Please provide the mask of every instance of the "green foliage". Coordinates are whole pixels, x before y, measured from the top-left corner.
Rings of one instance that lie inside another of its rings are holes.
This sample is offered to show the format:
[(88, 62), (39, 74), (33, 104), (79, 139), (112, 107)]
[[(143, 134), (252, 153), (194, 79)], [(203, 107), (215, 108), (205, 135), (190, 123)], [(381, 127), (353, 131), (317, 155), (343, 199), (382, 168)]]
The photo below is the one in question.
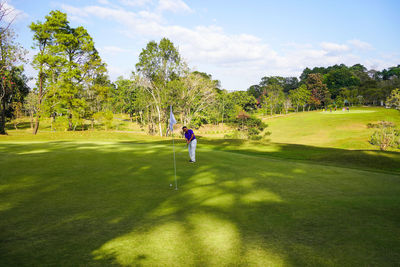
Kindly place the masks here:
[(149, 123), (149, 133), (155, 133), (156, 126), (158, 123), (158, 132), (161, 137), (163, 134), (163, 130), (162, 123), (167, 121), (168, 115), (168, 107), (173, 103), (168, 103), (170, 93), (172, 92), (168, 90), (168, 83), (172, 81), (180, 78), (185, 70), (185, 65), (182, 61), (178, 50), (170, 40), (166, 38), (162, 38), (159, 43), (153, 41), (149, 42), (139, 55), (139, 61), (136, 65), (136, 69), (139, 75), (138, 78), (143, 86), (142, 88), (147, 98), (151, 99), (151, 107), (147, 107), (147, 112), (150, 118)]
[(304, 84), (301, 85), (301, 86), (296, 89), (289, 92), (289, 98), (296, 109), (297, 112), (299, 107), (303, 107), (303, 111), (306, 104), (307, 104), (310, 98), (311, 94), (312, 93), (308, 90), (306, 85)]
[[(66, 14), (59, 11), (51, 11), (49, 15), (45, 17), (45, 22), (38, 22), (30, 24), (30, 28), (34, 34), (35, 47), (38, 48), (38, 53), (34, 56), (33, 67), (39, 71), (38, 78), (38, 119), (42, 110), (49, 114), (56, 112), (66, 114), (69, 120), (69, 130), (75, 129), (77, 124), (81, 124), (84, 118), (90, 118), (95, 110), (101, 110), (109, 108), (107, 104), (111, 95), (110, 92), (111, 87), (106, 74), (105, 64), (101, 60), (97, 51), (94, 46), (94, 42), (87, 30), (80, 26), (74, 28), (69, 25)], [(35, 134), (37, 131), (37, 127), (35, 127)]]
[(248, 92), (244, 91), (233, 91), (228, 94), (228, 98), (227, 101), (231, 107), (236, 106), (240, 107), (242, 109), (247, 112), (251, 112), (256, 110), (257, 106), (257, 100), (251, 95)]
[(341, 96), (338, 96), (335, 101), (334, 103), (337, 108), (341, 108), (345, 105), (344, 100)]
[(67, 131), (69, 128), (69, 120), (67, 116), (58, 116), (54, 119), (53, 124), (53, 128), (57, 131)]
[[(5, 127), (7, 119), (15, 117), (16, 109), (22, 105), (24, 96), (28, 94), (28, 88), (26, 84), (27, 80), (23, 72), (23, 67), (17, 67), (17, 64), (25, 61), (25, 57), (26, 51), (20, 44), (16, 42), (16, 36), (13, 30), (9, 27), (10, 24), (0, 27), (0, 135), (6, 134)], [(5, 1), (0, 4), (0, 21), (2, 20), (10, 14), (10, 10), (7, 10), (5, 6)]]
[(330, 94), (327, 87), (323, 82), (323, 78), (321, 74), (309, 74), (306, 81), (307, 88), (311, 93), (311, 95), (308, 103), (312, 106), (317, 108), (328, 104), (330, 98)]
[(395, 147), (399, 147), (400, 149), (400, 130), (395, 128), (394, 124), (390, 122), (383, 121), (379, 123), (373, 128), (378, 128), (378, 130), (374, 132), (372, 136), (371, 137), (370, 142), (372, 145), (376, 145), (380, 147), (380, 149), (384, 151), (388, 149), (389, 148)]
[(112, 112), (110, 111), (106, 111), (104, 112), (98, 112), (93, 115), (94, 119), (99, 123), (103, 124), (105, 130), (109, 130), (113, 128), (113, 120), (114, 116)]
[(400, 109), (400, 89), (397, 88), (392, 91), (390, 96), (387, 98), (386, 103), (387, 106), (397, 108), (395, 109)]
[(232, 138), (235, 136), (239, 136), (242, 138), (246, 137), (247, 138), (253, 140), (258, 140), (262, 138), (263, 137), (259, 135), (267, 126), (262, 120), (254, 116), (249, 115), (243, 111), (241, 111), (236, 117), (235, 119), (231, 121), (231, 126), (232, 124), (236, 128), (239, 133), (234, 133), (234, 135), (230, 137)]
[(346, 87), (359, 86), (360, 84), (360, 78), (354, 75), (350, 68), (349, 68), (345, 66), (329, 71), (325, 76), (324, 74), (324, 82), (327, 86), (331, 95), (331, 96), (334, 100), (340, 93), (340, 89)]

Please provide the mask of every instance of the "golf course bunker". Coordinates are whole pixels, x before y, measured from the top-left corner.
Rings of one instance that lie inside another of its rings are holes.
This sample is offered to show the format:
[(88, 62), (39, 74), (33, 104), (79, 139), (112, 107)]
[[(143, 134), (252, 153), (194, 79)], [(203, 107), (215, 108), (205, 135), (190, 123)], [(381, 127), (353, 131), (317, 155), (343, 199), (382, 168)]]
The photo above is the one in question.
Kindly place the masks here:
[(333, 112), (327, 111), (323, 111), (319, 113), (333, 115), (350, 114), (365, 113), (372, 113), (377, 111), (371, 110), (355, 110), (345, 111), (339, 110), (341, 111), (331, 111)]

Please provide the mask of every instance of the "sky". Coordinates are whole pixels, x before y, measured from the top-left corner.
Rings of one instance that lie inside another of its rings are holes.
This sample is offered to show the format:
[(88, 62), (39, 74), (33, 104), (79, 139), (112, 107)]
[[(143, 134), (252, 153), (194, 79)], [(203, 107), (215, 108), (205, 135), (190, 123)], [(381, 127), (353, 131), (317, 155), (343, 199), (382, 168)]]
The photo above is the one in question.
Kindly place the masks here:
[[(212, 74), (213, 78), (221, 81), (222, 88), (230, 90), (245, 90), (251, 85), (259, 83), (263, 76), (299, 76), (305, 67), (328, 66), (342, 63), (349, 65), (360, 63), (371, 69), (379, 70), (400, 64), (400, 1), (394, 0), (324, 0), (285, 0), (275, 1), (249, 0), (245, 1), (233, 0), (106, 0), (8, 0), (7, 5), (15, 9), (14, 14), (18, 14), (13, 24), (14, 29), (18, 35), (18, 41), (29, 51), (28, 59), (32, 59), (34, 54), (32, 35), (28, 27), (32, 21), (44, 21), (44, 17), (52, 10), (60, 10), (66, 13), (72, 27), (81, 26), (85, 27), (93, 38), (102, 59), (107, 63), (110, 77), (113, 81), (119, 76), (129, 77), (134, 70), (140, 53), (150, 40), (158, 41), (165, 37), (169, 38), (178, 48), (180, 53), (191, 69)], [(27, 64), (26, 69), (28, 76), (35, 76), (36, 72)]]

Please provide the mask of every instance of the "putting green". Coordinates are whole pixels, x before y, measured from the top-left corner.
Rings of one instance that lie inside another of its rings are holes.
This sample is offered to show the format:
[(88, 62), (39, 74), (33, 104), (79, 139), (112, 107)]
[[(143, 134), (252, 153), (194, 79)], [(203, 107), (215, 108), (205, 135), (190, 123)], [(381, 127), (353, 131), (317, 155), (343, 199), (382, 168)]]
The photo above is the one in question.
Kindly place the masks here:
[(350, 111), (345, 111), (339, 110), (330, 112), (328, 109), (328, 111), (324, 111), (320, 112), (322, 114), (329, 115), (333, 115), (350, 114), (367, 113), (372, 113), (377, 111), (371, 110), (354, 110), (350, 109)]
[(174, 182), (171, 146), (163, 142), (141, 142), (130, 141), (87, 142), (61, 141), (28, 143), (0, 142), (0, 262), (3, 266), (68, 265), (93, 265), (108, 266), (112, 264), (127, 266), (236, 266), (363, 265), (392, 266), (397, 264), (400, 257), (400, 180), (398, 175), (307, 163), (302, 163), (255, 154), (249, 150), (246, 154), (218, 151), (209, 146), (205, 150), (199, 142), (196, 164), (189, 164), (186, 148), (178, 144), (176, 148), (179, 190), (171, 189), (169, 185)]

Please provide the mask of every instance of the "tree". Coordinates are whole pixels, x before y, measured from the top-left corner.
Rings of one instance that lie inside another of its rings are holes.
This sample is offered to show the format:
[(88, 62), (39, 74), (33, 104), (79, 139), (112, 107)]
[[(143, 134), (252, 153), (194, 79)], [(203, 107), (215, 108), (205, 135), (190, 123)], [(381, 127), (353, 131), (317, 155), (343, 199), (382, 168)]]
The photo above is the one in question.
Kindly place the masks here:
[(63, 31), (56, 35), (56, 51), (61, 54), (64, 61), (56, 86), (59, 100), (62, 104), (67, 112), (67, 116), (69, 120), (69, 129), (71, 130), (73, 126), (73, 120), (80, 121), (84, 118), (87, 105), (86, 99), (83, 97), (84, 91), (84, 86), (88, 84), (93, 84), (95, 88), (106, 101), (109, 97), (107, 90), (108, 86), (103, 86), (107, 81), (107, 77), (103, 76), (106, 71), (104, 64), (102, 63), (98, 53), (94, 46), (93, 39), (83, 27), (72, 28), (68, 25)]
[[(45, 110), (55, 118), (57, 116), (65, 116), (68, 121), (68, 130), (74, 130), (80, 123), (83, 131), (83, 122), (84, 118), (89, 118), (93, 113), (90, 109), (86, 99), (96, 95), (105, 98), (107, 103), (111, 95), (110, 84), (106, 75), (106, 68), (94, 46), (93, 40), (85, 28), (80, 26), (76, 28), (70, 27), (66, 14), (59, 11), (51, 11), (44, 23), (39, 22), (30, 24), (30, 27), (34, 34), (35, 45), (39, 51), (37, 55), (35, 55), (33, 65), (39, 71), (38, 78), (38, 107), (39, 111), (36, 117), (34, 135), (38, 130), (41, 111)], [(46, 96), (46, 103), (42, 103), (45, 96)]]
[(396, 89), (392, 91), (390, 96), (387, 98), (386, 103), (387, 106), (397, 108), (395, 109), (400, 109), (400, 89)]
[(236, 114), (234, 114), (235, 106), (237, 106), (241, 109), (247, 112), (251, 112), (257, 109), (257, 100), (251, 95), (248, 92), (244, 91), (234, 91), (227, 94), (227, 104), (231, 106), (230, 107), (226, 106), (225, 108), (231, 109), (231, 115), (236, 116)]
[[(1, 2), (0, 5), (0, 78), (1, 76), (0, 85), (0, 134), (6, 134), (5, 128), (6, 118), (6, 112), (9, 107), (8, 107), (11, 103), (11, 98), (16, 95), (15, 92), (18, 93), (20, 88), (15, 85), (15, 74), (17, 70), (16, 65), (19, 62), (24, 62), (26, 53), (25, 49), (23, 49), (21, 45), (16, 42), (16, 36), (12, 29), (10, 28), (12, 21), (10, 22), (5, 19), (12, 11), (6, 7), (5, 2)], [(18, 95), (22, 97), (24, 95)]]
[(142, 77), (142, 83), (143, 87), (153, 100), (153, 104), (157, 114), (157, 121), (159, 129), (159, 135), (162, 136), (162, 127), (163, 107), (166, 106), (165, 100), (166, 96), (167, 83), (179, 77), (183, 69), (183, 64), (179, 53), (177, 49), (169, 39), (163, 38), (159, 43), (152, 41), (147, 44), (145, 49), (143, 49), (139, 56), (139, 62), (135, 65), (138, 72)]
[(311, 95), (308, 103), (312, 106), (319, 107), (327, 104), (330, 98), (330, 95), (327, 86), (323, 83), (322, 79), (322, 75), (317, 73), (317, 74), (312, 73), (308, 75), (306, 82), (307, 89), (311, 92)]
[(248, 93), (252, 95), (257, 99), (262, 95), (264, 88), (262, 86), (258, 85), (254, 85), (250, 86), (247, 90)]
[(287, 114), (289, 110), (292, 106), (292, 105), (291, 101), (289, 97), (285, 96), (283, 103), (283, 107), (285, 111), (285, 114)]
[(59, 11), (51, 11), (49, 15), (44, 18), (46, 18), (45, 22), (41, 22), (31, 23), (30, 28), (33, 33), (34, 48), (38, 49), (38, 53), (34, 57), (32, 65), (38, 72), (38, 78), (37, 82), (38, 92), (37, 91), (38, 99), (37, 112), (34, 130), (33, 129), (33, 134), (37, 134), (39, 127), (39, 123), (41, 115), (42, 102), (47, 92), (46, 83), (47, 79), (54, 83), (57, 73), (56, 67), (61, 65), (63, 61), (61, 57), (57, 53), (56, 45), (55, 44), (56, 34), (61, 34), (61, 32), (67, 28), (68, 21), (67, 20), (66, 14)]
[(276, 83), (272, 83), (266, 87), (265, 94), (266, 92), (265, 104), (269, 106), (270, 110), (270, 114), (273, 115), (279, 105), (283, 103), (285, 97), (284, 94), (282, 86)]
[(191, 73), (183, 78), (184, 94), (182, 97), (182, 107), (184, 119), (183, 124), (190, 125), (192, 118), (198, 114), (213, 103), (215, 99), (215, 83), (209, 78), (196, 73)]
[(37, 112), (38, 106), (37, 108), (38, 102), (38, 96), (35, 92), (31, 91), (26, 97), (24, 101), (24, 108), (27, 112), (28, 111), (30, 118), (30, 126), (33, 131), (34, 126), (33, 124), (34, 114), (38, 113)]
[(114, 99), (114, 105), (115, 109), (119, 112), (122, 112), (130, 114), (131, 120), (135, 111), (135, 102), (137, 95), (138, 88), (136, 86), (134, 82), (130, 79), (125, 79), (121, 76), (120, 75), (115, 83), (116, 87), (114, 94), (113, 101)]
[[(340, 89), (342, 88), (354, 86), (358, 86), (360, 83), (360, 79), (356, 76), (354, 75), (350, 69), (345, 66), (340, 68), (331, 70), (325, 75), (324, 79), (324, 83), (326, 83), (332, 98), (335, 99), (340, 93)], [(358, 69), (360, 68), (355, 68)]]
[(228, 135), (228, 137), (241, 138), (245, 137), (252, 140), (259, 140), (263, 137), (260, 134), (268, 125), (263, 122), (262, 121), (262, 120), (254, 116), (249, 115), (244, 111), (242, 110), (238, 112), (238, 113), (235, 117), (231, 122), (231, 124), (237, 128), (237, 132), (235, 132), (233, 137)]
[(298, 112), (298, 110), (299, 106), (303, 107), (303, 112), (305, 107), (308, 102), (311, 95), (311, 93), (307, 88), (305, 84), (302, 85), (296, 89), (289, 92), (289, 97), (292, 103), (295, 107), (296, 108), (296, 112)]

